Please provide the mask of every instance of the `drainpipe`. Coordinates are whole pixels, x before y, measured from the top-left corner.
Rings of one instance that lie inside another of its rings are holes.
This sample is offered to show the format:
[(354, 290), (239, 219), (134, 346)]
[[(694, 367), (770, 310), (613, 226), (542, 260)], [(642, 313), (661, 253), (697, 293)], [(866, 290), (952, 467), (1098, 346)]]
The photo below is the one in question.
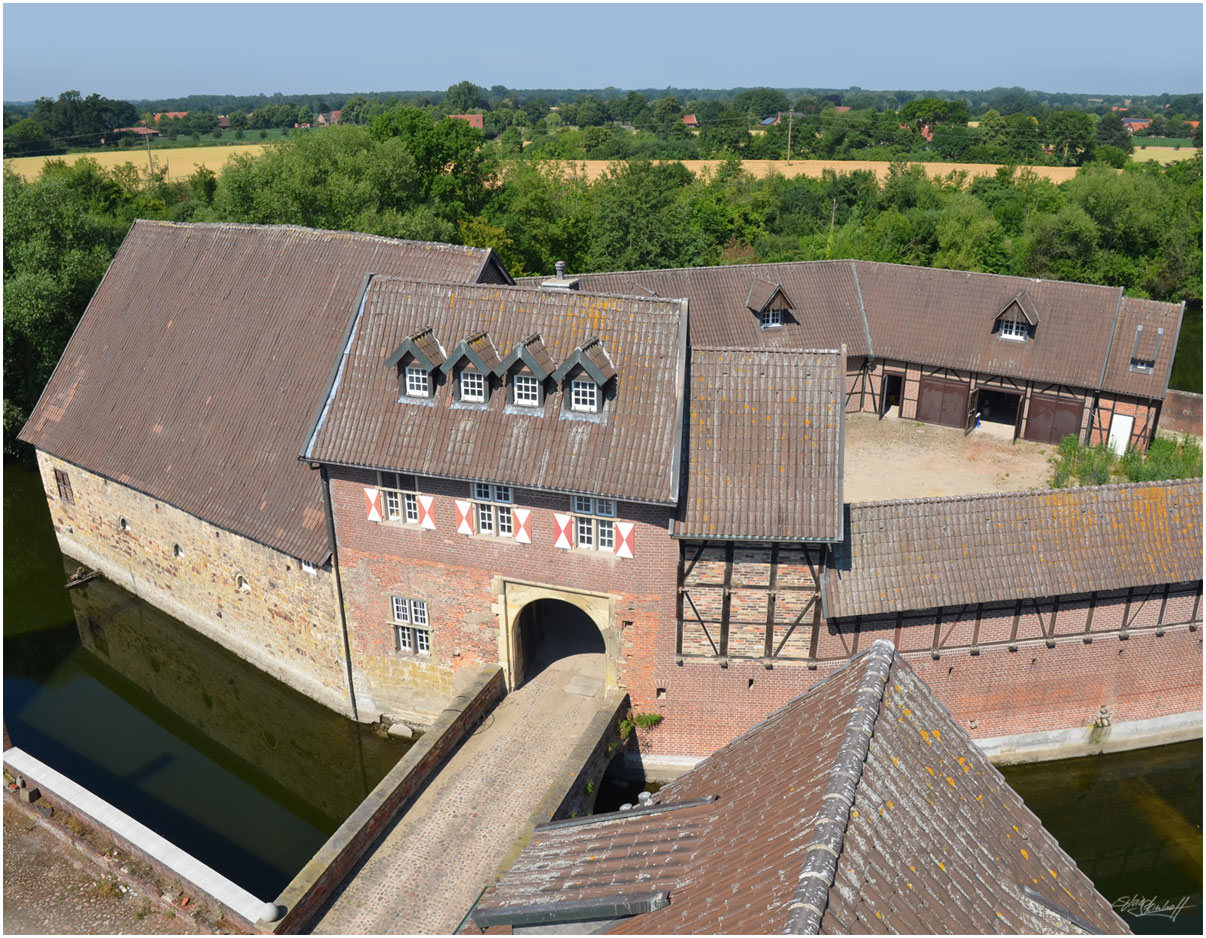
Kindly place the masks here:
[(337, 591), (337, 608), (342, 634), (348, 684), (348, 690), (353, 719), (359, 722), (359, 717), (354, 688), (349, 636), (345, 612), (334, 523), (328, 471), (326, 465), (320, 465), (320, 472), (322, 483), (328, 538), (332, 553), (332, 565)]

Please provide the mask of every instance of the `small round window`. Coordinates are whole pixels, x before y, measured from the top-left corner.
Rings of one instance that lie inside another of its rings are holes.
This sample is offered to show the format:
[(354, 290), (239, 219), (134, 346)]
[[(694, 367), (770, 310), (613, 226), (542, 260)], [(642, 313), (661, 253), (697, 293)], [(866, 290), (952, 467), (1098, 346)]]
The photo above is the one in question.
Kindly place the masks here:
[(250, 584), (246, 577), (241, 574), (236, 576), (236, 587), (242, 592), (250, 592)]

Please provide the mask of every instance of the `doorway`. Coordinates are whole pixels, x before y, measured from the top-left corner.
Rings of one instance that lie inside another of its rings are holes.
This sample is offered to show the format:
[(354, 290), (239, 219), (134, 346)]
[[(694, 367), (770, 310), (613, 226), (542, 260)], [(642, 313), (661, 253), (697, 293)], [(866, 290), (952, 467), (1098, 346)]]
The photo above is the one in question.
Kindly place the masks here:
[(885, 374), (881, 399), (880, 418), (888, 415), (899, 417), (900, 413), (900, 408), (903, 392), (903, 376), (898, 374)]
[(584, 611), (569, 603), (558, 599), (547, 598), (535, 600), (524, 607), (515, 621), (517, 675), (516, 685), (530, 680), (550, 666), (565, 658), (593, 655), (598, 656), (600, 665), (606, 650), (604, 638), (591, 618)]
[(1020, 392), (1011, 392), (981, 387), (978, 391), (978, 429), (988, 435), (1012, 441), (1016, 439), (1019, 411), (1022, 398)]

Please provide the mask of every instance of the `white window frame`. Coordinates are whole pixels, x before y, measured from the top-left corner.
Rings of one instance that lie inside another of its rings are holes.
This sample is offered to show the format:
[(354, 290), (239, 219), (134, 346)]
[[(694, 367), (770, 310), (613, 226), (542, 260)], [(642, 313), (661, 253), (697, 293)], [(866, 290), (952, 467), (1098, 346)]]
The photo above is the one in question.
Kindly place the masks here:
[(589, 413), (598, 413), (599, 407), (600, 388), (594, 381), (587, 378), (576, 378), (571, 381), (571, 410), (576, 412)]
[(777, 328), (783, 326), (784, 322), (784, 310), (779, 308), (772, 308), (763, 311), (760, 315), (760, 327), (764, 329), (769, 328)]
[(474, 506), (475, 532), (480, 535), (510, 538), (514, 537), (513, 498), (513, 491), (511, 486), (479, 482), (473, 482), (471, 488), (471, 499)]
[(430, 374), (424, 369), (413, 365), (406, 367), (406, 396), (417, 398), (430, 398)]
[(426, 601), (391, 594), (390, 601), (391, 623), (393, 627), (396, 651), (402, 654), (417, 655), (430, 655), (431, 645), (428, 612)]
[(534, 375), (516, 374), (512, 378), (513, 403), (522, 407), (540, 407), (540, 382)]
[(575, 547), (585, 550), (593, 550), (606, 553), (615, 552), (615, 530), (616, 504), (614, 500), (597, 497), (574, 495), (571, 500), (571, 512), (574, 519)]
[[(384, 494), (384, 514), (383, 521), (401, 523), (409, 525), (418, 525), (420, 520), (418, 503), (416, 491), (386, 485), (385, 473), (378, 473), (378, 484)], [(398, 476), (397, 480), (400, 485), (402, 473), (389, 473)]]
[(301, 559), (300, 563), (302, 571), (308, 574), (317, 576), (317, 565), (308, 562)]
[(999, 334), (1000, 338), (1014, 341), (1025, 341), (1028, 337), (1029, 332), (1027, 326), (1023, 323), (1015, 320), (1007, 319), (1001, 319), (999, 327)]
[(484, 403), (486, 398), (486, 382), (485, 375), (475, 369), (465, 368), (460, 373), (460, 397), (461, 401), (473, 403)]

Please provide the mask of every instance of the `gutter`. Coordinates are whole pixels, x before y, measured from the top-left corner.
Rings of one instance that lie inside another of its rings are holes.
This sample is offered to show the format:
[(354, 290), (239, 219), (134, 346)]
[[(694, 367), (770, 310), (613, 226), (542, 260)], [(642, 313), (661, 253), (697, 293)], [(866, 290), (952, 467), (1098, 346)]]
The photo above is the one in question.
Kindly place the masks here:
[(355, 695), (349, 636), (342, 588), (340, 566), (338, 557), (330, 488), (329, 475), (326, 466), (320, 466), (327, 531), (332, 553), (332, 569), (334, 573), (337, 597), (337, 608), (342, 635), (348, 685), (348, 694), (353, 718), (359, 722), (359, 714)]
[(852, 260), (850, 264), (859, 305), (860, 312), (862, 316), (864, 330), (867, 346), (867, 357), (869, 361), (874, 361), (875, 359), (866, 311), (862, 295), (855, 262)]

